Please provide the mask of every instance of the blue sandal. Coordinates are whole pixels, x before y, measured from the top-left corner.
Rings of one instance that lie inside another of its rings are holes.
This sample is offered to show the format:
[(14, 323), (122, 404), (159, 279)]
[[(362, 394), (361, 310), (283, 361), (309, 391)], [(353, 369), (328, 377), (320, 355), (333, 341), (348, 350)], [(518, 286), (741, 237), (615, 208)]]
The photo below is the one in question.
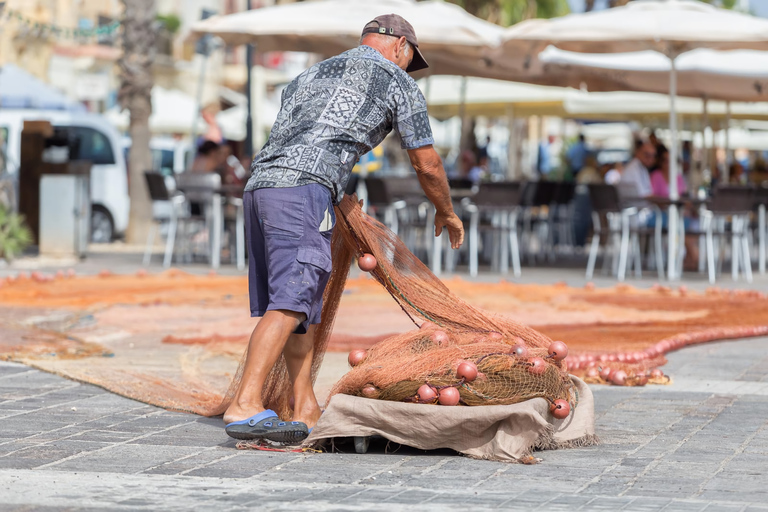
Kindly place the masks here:
[(241, 440), (263, 439), (275, 442), (286, 443), (297, 443), (303, 441), (309, 434), (309, 430), (303, 422), (294, 421), (288, 422), (283, 422), (273, 410), (266, 410), (244, 420), (229, 423), (225, 428), (226, 433), (231, 437)]

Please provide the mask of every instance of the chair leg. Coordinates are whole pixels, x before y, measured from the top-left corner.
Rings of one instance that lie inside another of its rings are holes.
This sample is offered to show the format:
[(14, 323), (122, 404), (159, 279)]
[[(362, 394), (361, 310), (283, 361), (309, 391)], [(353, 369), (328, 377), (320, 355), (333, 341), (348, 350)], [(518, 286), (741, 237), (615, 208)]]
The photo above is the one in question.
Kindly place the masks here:
[(641, 260), (641, 252), (638, 234), (634, 233), (631, 238), (631, 243), (634, 260), (633, 264), (635, 277), (640, 278), (642, 277)]
[(517, 227), (517, 212), (510, 213), (510, 249), (512, 258), (513, 270), (513, 274), (516, 278), (521, 276), (521, 267)]
[(145, 249), (143, 260), (143, 266), (148, 266), (150, 263), (152, 250), (152, 246), (155, 240), (158, 223), (157, 222), (153, 222), (148, 234), (147, 243)]
[(713, 232), (714, 228), (714, 220), (710, 217), (705, 219), (706, 244), (707, 262), (710, 285), (711, 284), (715, 284), (716, 279), (715, 264), (715, 253), (714, 236)]
[(764, 275), (766, 270), (766, 208), (764, 204), (760, 204), (758, 208), (758, 240), (759, 242), (758, 259), (759, 274)]
[(740, 256), (740, 237), (738, 234), (741, 229), (741, 219), (737, 217), (733, 217), (731, 221), (731, 262), (732, 278), (734, 281), (738, 280), (739, 262)]
[(620, 281), (624, 281), (626, 274), (629, 246), (629, 216), (623, 215), (621, 219), (621, 240), (619, 257), (618, 280)]
[(478, 255), (479, 251), (478, 236), (479, 212), (472, 212), (470, 218), (469, 243), (469, 265), (470, 275), (475, 278), (478, 274)]
[(164, 260), (163, 264), (164, 268), (169, 268), (171, 264), (172, 257), (173, 255), (177, 229), (178, 221), (176, 213), (172, 210), (171, 218), (166, 242), (166, 246)]
[(655, 225), (655, 236), (654, 236), (657, 273), (660, 281), (665, 279), (663, 241), (663, 222), (660, 210), (656, 212)]
[(749, 230), (749, 216), (743, 218), (742, 222), (741, 237), (741, 252), (743, 263), (745, 278), (750, 284), (752, 281), (751, 254), (749, 236), (748, 238)]
[(586, 279), (592, 279), (597, 255), (599, 248), (600, 236), (599, 231), (593, 234), (591, 242), (590, 250), (586, 274)]
[(236, 240), (237, 262), (237, 266), (238, 270), (243, 270), (245, 267), (245, 243), (244, 239), (245, 235), (244, 230), (244, 207), (242, 203), (237, 205), (236, 222)]
[(508, 227), (509, 215), (505, 212), (500, 212), (499, 214), (500, 234), (500, 270), (502, 274), (508, 274), (509, 270), (509, 225)]

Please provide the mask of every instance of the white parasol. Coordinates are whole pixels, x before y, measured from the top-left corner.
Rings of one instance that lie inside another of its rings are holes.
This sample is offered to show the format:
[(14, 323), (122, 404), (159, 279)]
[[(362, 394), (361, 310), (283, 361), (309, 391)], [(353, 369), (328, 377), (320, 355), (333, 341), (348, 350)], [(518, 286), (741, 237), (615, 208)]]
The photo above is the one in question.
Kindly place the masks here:
[[(676, 59), (683, 53), (699, 48), (726, 50), (745, 49), (768, 50), (768, 20), (713, 7), (695, 0), (637, 0), (625, 6), (602, 11), (570, 15), (549, 20), (529, 20), (508, 29), (496, 57), (501, 62), (507, 54), (519, 55), (521, 51), (536, 55), (549, 44), (565, 50), (587, 53), (615, 53), (652, 50), (662, 53), (669, 59), (670, 128), (673, 140), (670, 149), (670, 197), (674, 200), (679, 198), (677, 183), (678, 168), (677, 125), (675, 102), (677, 91)], [(677, 250), (675, 237), (670, 235), (668, 279), (677, 279), (676, 256)], [(669, 233), (677, 233), (678, 226), (677, 209), (671, 206), (669, 218)]]

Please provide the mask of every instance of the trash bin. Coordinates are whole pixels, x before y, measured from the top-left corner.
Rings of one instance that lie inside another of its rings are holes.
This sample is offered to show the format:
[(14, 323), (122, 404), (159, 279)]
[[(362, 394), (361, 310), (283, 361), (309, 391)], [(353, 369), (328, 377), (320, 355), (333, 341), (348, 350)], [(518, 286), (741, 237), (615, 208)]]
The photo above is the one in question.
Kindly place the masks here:
[(89, 176), (85, 174), (46, 174), (41, 177), (40, 186), (39, 250), (41, 255), (85, 257), (89, 237), (90, 207), (90, 193)]

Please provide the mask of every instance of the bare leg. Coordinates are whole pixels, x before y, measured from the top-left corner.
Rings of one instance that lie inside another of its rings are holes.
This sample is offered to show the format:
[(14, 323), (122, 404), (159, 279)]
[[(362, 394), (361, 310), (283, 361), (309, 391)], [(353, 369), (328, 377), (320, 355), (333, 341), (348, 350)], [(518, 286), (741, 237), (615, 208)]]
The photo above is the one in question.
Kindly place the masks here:
[(304, 318), (305, 314), (284, 310), (267, 311), (255, 328), (251, 336), (242, 380), (230, 406), (224, 414), (224, 422), (229, 423), (245, 419), (265, 410), (262, 397), (262, 392), (266, 378), (278, 359), (292, 333)]
[(321, 412), (314, 393), (311, 378), (311, 368), (313, 356), (315, 325), (311, 325), (305, 335), (292, 334), (283, 350), (284, 355), (294, 394), (294, 414), (292, 420), (304, 422), (309, 428), (313, 428), (319, 419)]

